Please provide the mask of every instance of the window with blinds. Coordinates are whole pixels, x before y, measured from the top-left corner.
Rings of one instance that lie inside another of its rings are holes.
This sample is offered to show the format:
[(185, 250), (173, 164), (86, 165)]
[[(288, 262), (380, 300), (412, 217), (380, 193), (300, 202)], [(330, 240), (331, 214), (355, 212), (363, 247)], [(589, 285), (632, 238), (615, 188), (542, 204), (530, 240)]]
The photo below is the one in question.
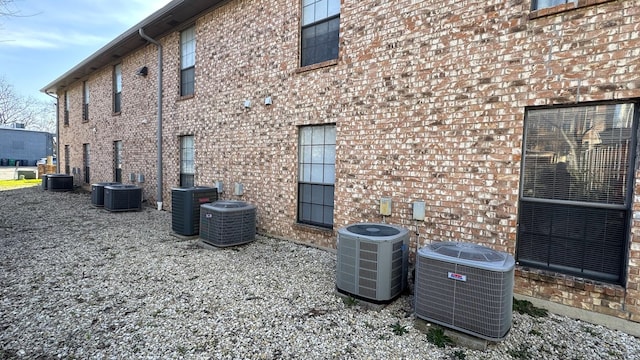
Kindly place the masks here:
[(544, 109), (531, 109), (526, 112), (523, 162), (521, 179), (517, 257), (521, 264), (597, 280), (621, 284), (624, 277), (630, 206), (630, 187), (634, 171), (632, 157), (635, 144), (634, 119), (637, 112), (637, 103), (620, 103)]

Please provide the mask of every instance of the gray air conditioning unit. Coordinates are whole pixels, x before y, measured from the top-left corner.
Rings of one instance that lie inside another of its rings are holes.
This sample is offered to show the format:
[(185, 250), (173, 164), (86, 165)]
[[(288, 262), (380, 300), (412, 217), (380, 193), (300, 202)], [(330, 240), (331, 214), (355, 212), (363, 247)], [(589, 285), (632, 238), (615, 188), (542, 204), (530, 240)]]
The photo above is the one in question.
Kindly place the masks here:
[(46, 189), (56, 192), (57, 191), (61, 192), (64, 191), (73, 191), (73, 176), (64, 174), (48, 174), (46, 177), (47, 184)]
[(408, 263), (409, 231), (401, 227), (386, 224), (366, 223), (359, 223), (346, 226), (338, 230), (336, 285), (337, 291), (375, 303), (382, 303), (389, 302), (399, 295), (405, 290), (407, 285)]
[(200, 239), (205, 243), (219, 247), (225, 247), (247, 243), (255, 240), (256, 232), (256, 206), (245, 202), (229, 200), (221, 200), (213, 203), (200, 205)]
[(175, 233), (186, 236), (192, 236), (199, 234), (200, 212), (200, 205), (214, 202), (218, 200), (218, 194), (217, 189), (213, 187), (195, 186), (196, 187), (176, 188), (171, 188), (172, 210), (172, 229)]
[(104, 207), (104, 186), (115, 185), (121, 184), (118, 182), (103, 182), (101, 183), (96, 183), (91, 185), (91, 201), (93, 206), (98, 207)]
[(439, 242), (420, 249), (417, 254), (415, 288), (415, 311), (417, 316), (431, 322), (492, 341), (504, 340), (511, 327), (515, 260), (511, 255), (478, 245), (458, 242)]
[(135, 211), (142, 210), (142, 188), (135, 185), (128, 185), (120, 184), (118, 185), (109, 185), (104, 187), (104, 209), (114, 212), (123, 211)]

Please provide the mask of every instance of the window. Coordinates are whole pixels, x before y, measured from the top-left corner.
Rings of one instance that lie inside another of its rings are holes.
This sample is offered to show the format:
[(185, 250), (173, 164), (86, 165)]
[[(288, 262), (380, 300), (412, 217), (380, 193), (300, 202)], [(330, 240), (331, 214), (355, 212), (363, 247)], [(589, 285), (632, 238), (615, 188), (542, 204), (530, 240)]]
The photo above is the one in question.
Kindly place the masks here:
[(117, 182), (122, 182), (122, 152), (123, 146), (122, 141), (115, 141), (114, 144), (114, 181)]
[(70, 163), (70, 145), (65, 145), (64, 150), (65, 171), (65, 174), (69, 175), (71, 174)]
[(181, 78), (180, 95), (185, 96), (194, 95), (195, 71), (195, 53), (196, 49), (195, 32), (195, 27), (191, 27), (181, 32)]
[(575, 1), (573, 0), (533, 0), (532, 3), (532, 10), (536, 10), (544, 8), (552, 7), (558, 5), (569, 3), (573, 3)]
[(302, 223), (331, 228), (333, 227), (334, 190), (335, 176), (336, 132), (336, 125), (326, 125), (322, 126), (308, 126), (300, 128), (299, 137), (299, 163), (298, 202), (298, 221)]
[(68, 126), (69, 124), (69, 100), (68, 92), (66, 91), (65, 90), (64, 97), (64, 117), (63, 122), (64, 120), (64, 125)]
[(524, 265), (607, 282), (621, 284), (624, 277), (624, 264), (629, 233), (628, 225), (631, 208), (630, 188), (634, 171), (632, 161), (634, 138), (634, 115), (637, 111), (637, 104), (622, 103), (530, 110), (526, 111), (524, 151), (521, 180), (517, 257), (519, 262)]
[(301, 39), (301, 66), (306, 66), (338, 58), (339, 38), (340, 12), (340, 0), (303, 0), (303, 9)]
[(90, 183), (90, 144), (83, 144), (83, 156), (84, 178), (84, 183)]
[(122, 85), (122, 75), (121, 64), (114, 65), (113, 80), (113, 113), (121, 113), (121, 107)]
[(84, 121), (88, 121), (89, 119), (89, 87), (87, 81), (83, 81), (83, 106), (82, 110), (83, 110), (82, 116)]
[(194, 186), (194, 176), (195, 172), (194, 159), (194, 136), (182, 136), (180, 139), (180, 187), (190, 187)]

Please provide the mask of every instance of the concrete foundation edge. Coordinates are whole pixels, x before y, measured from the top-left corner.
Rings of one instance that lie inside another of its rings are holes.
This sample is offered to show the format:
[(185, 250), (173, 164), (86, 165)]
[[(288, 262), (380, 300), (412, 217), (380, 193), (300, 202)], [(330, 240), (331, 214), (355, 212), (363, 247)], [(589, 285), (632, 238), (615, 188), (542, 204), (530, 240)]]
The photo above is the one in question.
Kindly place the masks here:
[(608, 328), (621, 331), (640, 338), (640, 323), (638, 323), (608, 315), (602, 314), (565, 305), (556, 303), (550, 301), (519, 294), (514, 294), (514, 297), (519, 300), (525, 300), (530, 302), (537, 307), (546, 309), (550, 312), (560, 315), (598, 325), (602, 325)]

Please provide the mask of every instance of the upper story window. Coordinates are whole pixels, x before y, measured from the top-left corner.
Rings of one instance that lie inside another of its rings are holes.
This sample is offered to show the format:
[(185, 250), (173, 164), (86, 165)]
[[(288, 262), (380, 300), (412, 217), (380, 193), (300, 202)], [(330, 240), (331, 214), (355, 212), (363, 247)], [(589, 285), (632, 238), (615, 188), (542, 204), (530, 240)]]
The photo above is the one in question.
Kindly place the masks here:
[(301, 38), (301, 66), (306, 66), (338, 58), (339, 38), (340, 12), (340, 0), (303, 0), (303, 8)]
[(532, 10), (536, 10), (555, 6), (575, 2), (572, 0), (533, 0), (532, 3)]
[(121, 112), (121, 106), (122, 84), (122, 75), (121, 64), (114, 65), (113, 80), (113, 113), (117, 113)]
[(188, 96), (194, 94), (195, 72), (195, 54), (196, 50), (195, 27), (191, 27), (181, 32), (181, 72), (180, 76), (181, 80), (180, 91), (180, 96)]
[(89, 89), (88, 82), (84, 80), (83, 85), (83, 109), (82, 107), (83, 115), (82, 113), (84, 122), (89, 120), (89, 111), (88, 113), (89, 107)]
[(70, 103), (69, 98), (68, 93), (69, 92), (65, 91), (64, 96), (64, 125), (69, 125), (69, 101)]

